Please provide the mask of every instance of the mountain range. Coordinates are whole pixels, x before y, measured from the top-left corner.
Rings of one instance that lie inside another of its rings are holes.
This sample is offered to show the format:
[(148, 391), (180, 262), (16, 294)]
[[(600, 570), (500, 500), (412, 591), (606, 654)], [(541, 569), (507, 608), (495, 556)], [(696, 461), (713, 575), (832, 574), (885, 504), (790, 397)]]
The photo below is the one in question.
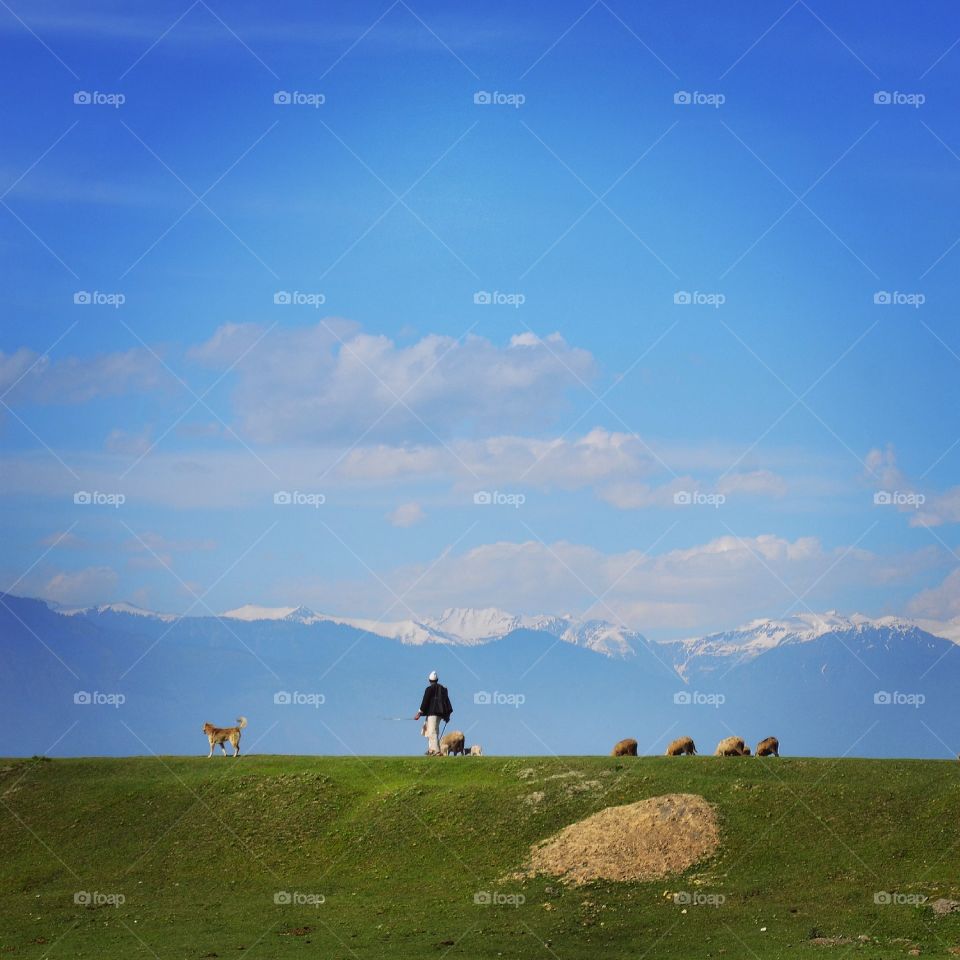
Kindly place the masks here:
[(254, 752), (385, 754), (419, 752), (424, 747), (412, 719), (428, 670), (437, 668), (455, 703), (454, 724), (491, 753), (605, 753), (622, 736), (635, 736), (643, 752), (662, 752), (667, 740), (682, 733), (695, 737), (702, 753), (731, 732), (752, 740), (777, 734), (789, 754), (955, 756), (960, 738), (953, 697), (960, 680), (960, 653), (955, 642), (906, 619), (825, 613), (756, 620), (730, 631), (677, 641), (652, 642), (641, 634), (600, 620), (582, 620), (569, 616), (517, 616), (495, 609), (447, 609), (439, 617), (383, 622), (318, 614), (308, 608), (245, 605), (216, 616), (161, 615), (124, 602), (69, 609), (35, 599), (0, 594), (0, 755), (57, 754), (206, 753), (199, 727), (206, 719), (223, 726), (242, 713), (251, 719), (244, 746)]
[[(333, 623), (412, 645), (441, 644), (472, 646), (493, 642), (521, 630), (540, 632), (611, 657), (629, 657), (648, 642), (641, 633), (599, 619), (581, 620), (568, 615), (517, 615), (495, 608), (447, 608), (439, 617), (385, 621), (320, 614), (304, 605), (270, 607), (247, 603), (218, 615), (225, 619), (252, 622), (267, 621), (304, 624)], [(821, 614), (803, 613), (784, 619), (758, 619), (734, 629), (694, 638), (662, 642), (662, 647), (682, 678), (686, 675), (690, 662), (732, 658), (731, 662), (744, 662), (779, 646), (808, 642), (829, 633), (868, 635), (872, 631), (903, 632), (919, 628), (933, 635), (960, 643), (954, 623), (935, 624), (931, 621), (914, 621), (892, 616), (870, 618), (857, 613), (847, 616), (830, 611)], [(125, 602), (68, 608), (46, 601), (50, 608), (64, 615), (118, 613), (155, 618), (168, 623), (178, 619), (177, 615), (150, 611)]]

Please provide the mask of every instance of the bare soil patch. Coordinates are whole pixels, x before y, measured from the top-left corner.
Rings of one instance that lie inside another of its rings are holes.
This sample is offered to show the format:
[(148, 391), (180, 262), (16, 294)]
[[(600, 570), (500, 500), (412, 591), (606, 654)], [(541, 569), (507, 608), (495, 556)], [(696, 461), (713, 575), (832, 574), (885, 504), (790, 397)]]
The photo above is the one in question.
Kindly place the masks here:
[(597, 880), (632, 881), (652, 880), (676, 874), (711, 855), (719, 845), (719, 829), (714, 808), (700, 796), (692, 794), (668, 794), (626, 805), (606, 808), (579, 822), (572, 824), (532, 848), (526, 875), (549, 874), (574, 884), (582, 884)]

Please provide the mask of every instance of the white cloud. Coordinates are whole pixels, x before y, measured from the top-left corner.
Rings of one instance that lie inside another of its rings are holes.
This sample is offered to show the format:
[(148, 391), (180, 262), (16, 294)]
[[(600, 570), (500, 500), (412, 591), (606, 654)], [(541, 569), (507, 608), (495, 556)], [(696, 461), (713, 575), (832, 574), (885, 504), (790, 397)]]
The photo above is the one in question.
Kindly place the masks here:
[(52, 533), (44, 537), (40, 541), (40, 545), (52, 548), (87, 548), (90, 544), (70, 531), (62, 531)]
[(843, 597), (850, 588), (902, 579), (910, 565), (901, 558), (885, 559), (863, 549), (826, 548), (813, 536), (791, 540), (767, 534), (753, 537), (728, 536), (650, 556), (637, 549), (610, 555), (590, 546), (562, 541), (546, 544), (535, 541), (490, 543), (456, 554), (445, 554), (435, 562), (405, 566), (383, 576), (389, 591), (367, 582), (329, 584), (305, 581), (294, 586), (295, 593), (316, 608), (357, 615), (358, 609), (375, 616), (402, 595), (405, 604), (394, 605), (390, 616), (431, 615), (451, 606), (488, 607), (494, 597), (497, 606), (518, 613), (568, 613), (617, 621), (654, 636), (719, 629), (759, 616), (781, 616), (790, 609), (823, 609), (843, 605)]
[(717, 484), (717, 492), (727, 495), (766, 496), (778, 498), (783, 497), (786, 493), (788, 488), (785, 479), (769, 470), (756, 470), (756, 471), (732, 474), (721, 477)]
[(38, 367), (44, 362), (40, 355), (26, 348), (19, 348), (15, 353), (7, 354), (0, 351), (0, 391), (5, 393), (33, 367)]
[[(788, 488), (784, 478), (769, 470), (758, 470), (751, 472), (724, 475), (714, 482), (708, 477), (698, 480), (689, 475), (679, 476), (659, 485), (633, 480), (614, 482), (600, 488), (598, 492), (599, 497), (612, 505), (625, 510), (658, 507), (671, 507), (675, 505), (674, 496), (679, 493), (721, 494), (726, 498), (735, 497), (753, 498), (760, 497), (782, 497)], [(648, 467), (652, 469), (656, 464), (648, 461)]]
[(411, 527), (422, 521), (426, 516), (425, 512), (420, 504), (416, 502), (409, 502), (399, 506), (387, 516), (393, 526), (404, 528)]
[(899, 495), (899, 502), (895, 505), (898, 511), (909, 515), (909, 525), (913, 527), (933, 527), (960, 522), (960, 485), (938, 492), (924, 488), (912, 481), (898, 466), (896, 453), (892, 444), (888, 444), (884, 449), (875, 448), (870, 451), (865, 460), (865, 465), (871, 480), (877, 484), (875, 491)]
[(924, 504), (917, 509), (913, 510), (910, 522), (910, 526), (939, 526), (945, 524), (960, 522), (960, 486), (956, 486), (942, 493), (928, 495)]
[[(231, 449), (202, 448), (172, 453), (160, 444), (129, 473), (130, 454), (67, 455), (71, 466), (82, 475), (84, 488), (125, 492), (130, 502), (159, 503), (187, 508), (226, 508), (267, 502), (278, 488), (325, 492), (335, 500), (337, 491), (349, 489), (352, 494), (374, 489), (407, 490), (402, 496), (423, 501), (418, 485), (444, 483), (453, 495), (453, 504), (470, 502), (477, 489), (537, 490), (547, 492), (592, 490), (598, 498), (619, 508), (672, 507), (675, 490), (712, 490), (716, 483), (708, 476), (697, 480), (688, 474), (662, 483), (663, 468), (650, 454), (644, 441), (635, 435), (596, 428), (579, 437), (536, 438), (502, 435), (476, 440), (452, 440), (445, 444), (370, 445), (349, 449), (315, 446), (259, 448), (255, 455), (235, 443)], [(25, 493), (58, 497), (72, 496), (77, 482), (42, 451), (9, 458), (0, 472), (0, 493)], [(775, 473), (757, 471), (770, 479), (758, 484), (748, 479), (746, 486), (756, 491), (751, 495), (774, 494), (780, 487)]]
[(217, 542), (211, 539), (173, 539), (152, 531), (147, 531), (138, 534), (125, 541), (123, 545), (126, 552), (132, 554), (127, 566), (134, 568), (166, 568), (173, 569), (174, 554), (183, 553), (209, 552), (217, 549)]
[(151, 430), (148, 426), (138, 432), (131, 432), (118, 428), (112, 429), (106, 438), (104, 445), (106, 450), (111, 453), (125, 454), (136, 456), (146, 453), (151, 448)]
[(354, 324), (331, 319), (310, 327), (276, 329), (267, 334), (255, 324), (221, 326), (207, 342), (189, 351), (190, 358), (221, 370), (232, 369), (236, 377), (234, 404), (244, 435), (262, 443), (374, 440), (433, 440), (436, 436), (449, 437), (456, 428), (488, 430), (501, 423), (543, 425), (555, 420), (569, 389), (594, 376), (594, 360), (588, 352), (568, 346), (559, 335), (500, 346), (475, 335), (462, 340), (431, 334), (409, 346), (399, 346), (387, 337), (360, 333)]
[(70, 572), (60, 572), (49, 578), (40, 591), (38, 596), (62, 604), (90, 605), (110, 600), (119, 578), (113, 569), (103, 566), (96, 566)]
[(443, 474), (467, 484), (475, 480), (526, 485), (532, 487), (572, 490), (617, 477), (626, 477), (648, 472), (656, 466), (646, 454), (640, 437), (596, 428), (580, 438), (536, 438), (502, 435), (479, 440), (457, 440), (442, 446), (432, 445), (393, 446), (385, 444), (359, 448), (350, 452), (337, 469), (338, 476), (354, 481), (381, 482), (383, 478), (400, 479)]
[(865, 472), (868, 478), (881, 489), (893, 490), (898, 489), (906, 485), (906, 478), (897, 465), (897, 459), (894, 445), (889, 443), (883, 448), (874, 448), (869, 451), (864, 459)]
[(0, 392), (9, 390), (8, 399), (9, 403), (78, 404), (102, 397), (113, 397), (172, 385), (173, 379), (156, 358), (149, 351), (139, 348), (87, 357), (71, 356), (59, 361), (54, 361), (29, 349), (22, 348), (11, 354), (0, 353)]
[(908, 610), (911, 615), (936, 620), (946, 620), (956, 617), (960, 617), (960, 568), (949, 573), (938, 586), (926, 589), (917, 594), (908, 604)]
[(673, 505), (674, 494), (682, 490), (688, 491), (696, 488), (697, 484), (690, 476), (677, 478), (664, 484), (656, 485), (635, 481), (614, 482), (600, 488), (598, 495), (604, 501), (620, 509), (633, 510), (654, 507), (669, 507)]

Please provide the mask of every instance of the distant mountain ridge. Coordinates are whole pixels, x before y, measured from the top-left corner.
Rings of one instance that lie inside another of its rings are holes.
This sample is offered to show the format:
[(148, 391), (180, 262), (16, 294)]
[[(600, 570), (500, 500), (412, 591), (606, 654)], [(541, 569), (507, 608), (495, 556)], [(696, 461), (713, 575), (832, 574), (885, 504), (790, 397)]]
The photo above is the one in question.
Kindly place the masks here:
[(605, 753), (623, 735), (637, 738), (645, 753), (662, 751), (672, 737), (689, 734), (705, 752), (723, 736), (738, 734), (753, 742), (772, 733), (792, 756), (956, 756), (960, 750), (960, 723), (955, 706), (960, 676), (959, 645), (903, 618), (819, 613), (751, 621), (738, 629), (659, 644), (615, 625), (565, 616), (516, 616), (497, 609), (449, 609), (435, 617), (383, 623), (324, 616), (304, 607), (241, 607), (222, 615), (173, 616), (122, 602), (71, 609), (8, 594), (0, 596), (0, 757), (57, 751), (71, 755), (206, 752), (198, 733), (203, 720), (225, 723), (242, 714), (251, 721), (251, 751), (383, 754), (421, 752), (416, 724), (388, 722), (415, 714), (428, 671), (436, 669), (453, 694), (456, 725), (491, 753)]
[[(692, 665), (718, 661), (742, 665), (774, 649), (809, 642), (830, 634), (857, 636), (859, 642), (870, 642), (874, 634), (903, 634), (916, 629), (960, 644), (960, 634), (950, 623), (918, 622), (895, 616), (872, 618), (857, 613), (845, 615), (833, 610), (822, 613), (803, 613), (784, 618), (759, 618), (733, 629), (685, 639), (650, 643), (642, 633), (598, 619), (581, 620), (568, 615), (518, 615), (496, 608), (448, 608), (436, 617), (383, 621), (318, 613), (306, 606), (269, 606), (246, 604), (219, 614), (221, 618), (246, 622), (278, 622), (308, 625), (324, 623), (337, 624), (412, 646), (439, 644), (468, 647), (487, 644), (523, 630), (547, 634), (563, 641), (615, 658), (633, 658), (641, 647), (651, 648), (668, 658), (681, 677), (687, 680)], [(168, 623), (181, 618), (177, 615), (153, 612), (124, 601), (87, 607), (66, 607), (43, 600), (51, 610), (66, 616), (116, 614), (156, 618)], [(188, 618), (201, 618), (208, 615), (199, 613)]]
[(672, 658), (680, 675), (687, 679), (692, 664), (701, 666), (710, 661), (725, 661), (730, 664), (744, 664), (774, 649), (811, 642), (829, 635), (857, 637), (858, 646), (868, 646), (883, 643), (889, 644), (891, 637), (922, 630), (915, 622), (893, 616), (871, 618), (858, 614), (847, 616), (832, 611), (821, 614), (805, 613), (782, 619), (758, 619), (732, 630), (713, 633), (705, 636), (671, 642), (663, 645), (673, 649)]
[[(497, 608), (447, 608), (439, 617), (385, 621), (320, 614), (303, 605), (292, 607), (269, 607), (252, 604), (246, 604), (222, 613), (220, 617), (248, 622), (265, 621), (279, 621), (306, 625), (325, 622), (339, 624), (411, 645), (436, 643), (460, 646), (475, 646), (501, 639), (519, 630), (547, 633), (563, 641), (614, 657), (630, 657), (635, 655), (637, 646), (647, 645), (646, 638), (640, 633), (599, 620), (579, 620), (570, 616), (528, 616), (512, 614)], [(104, 604), (90, 610), (149, 614), (128, 604)]]

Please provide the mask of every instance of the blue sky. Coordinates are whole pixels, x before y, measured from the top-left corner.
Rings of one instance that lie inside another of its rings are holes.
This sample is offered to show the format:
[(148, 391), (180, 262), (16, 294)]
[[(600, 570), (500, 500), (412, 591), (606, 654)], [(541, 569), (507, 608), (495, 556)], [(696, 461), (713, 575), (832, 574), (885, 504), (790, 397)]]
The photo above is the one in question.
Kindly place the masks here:
[[(955, 321), (958, 229), (952, 203), (960, 177), (960, 18), (951, 5), (752, 3), (722, 13), (709, 3), (646, 7), (616, 3), (487, 4), (481, 11), (428, 2), (276, 5), (79, 2), (13, 5), (0, 11), (4, 82), (0, 223), (5, 311), (0, 372), (4, 536), (0, 564), (6, 589), (74, 605), (125, 599), (162, 611), (208, 613), (251, 602), (394, 620), (463, 605), (599, 616), (662, 638), (728, 628), (748, 618), (830, 608), (947, 621), (960, 614), (958, 562), (960, 342)], [(281, 490), (325, 502), (275, 504)], [(74, 503), (83, 491), (125, 502)], [(281, 91), (316, 103), (274, 103)], [(474, 503), (484, 490), (512, 502)]]

